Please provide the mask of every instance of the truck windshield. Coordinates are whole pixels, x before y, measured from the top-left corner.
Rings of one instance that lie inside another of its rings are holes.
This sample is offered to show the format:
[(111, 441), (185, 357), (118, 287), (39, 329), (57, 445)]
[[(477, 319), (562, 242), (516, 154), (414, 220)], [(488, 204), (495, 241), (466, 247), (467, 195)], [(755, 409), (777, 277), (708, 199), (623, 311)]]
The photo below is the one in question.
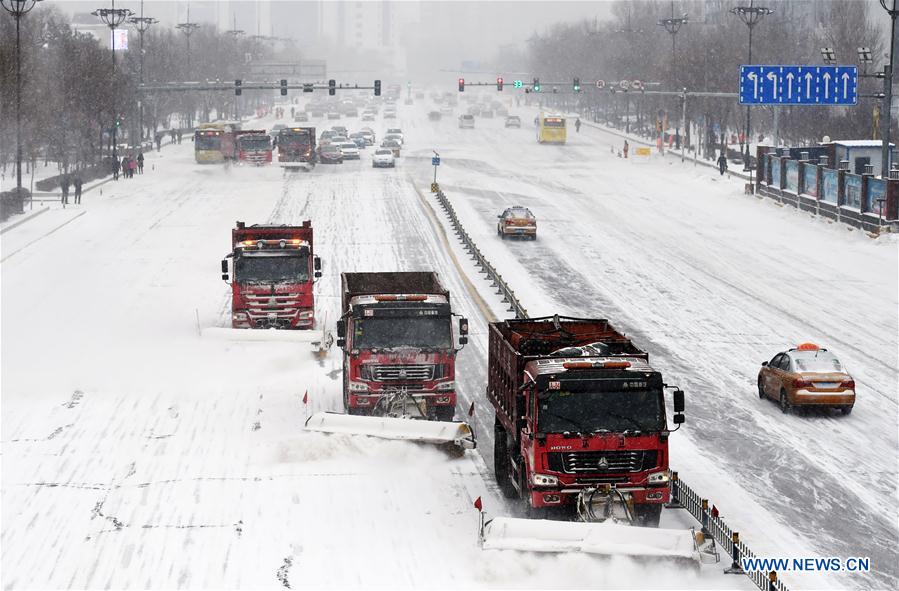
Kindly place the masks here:
[(664, 429), (662, 399), (659, 390), (611, 391), (585, 391), (553, 390), (540, 393), (538, 397), (538, 431), (544, 433), (557, 433), (568, 432), (591, 433), (601, 431), (615, 432), (632, 431), (654, 432)]
[(452, 347), (449, 317), (417, 316), (415, 317), (371, 317), (355, 320), (354, 324), (353, 347), (361, 349), (374, 349), (407, 347), (441, 349), (448, 349)]
[(309, 280), (309, 271), (308, 256), (304, 254), (289, 256), (241, 256), (235, 260), (235, 280), (239, 283), (264, 283), (279, 282), (304, 283)]
[(271, 141), (269, 136), (255, 136), (251, 137), (245, 137), (239, 138), (239, 145), (241, 150), (261, 150), (263, 151), (271, 149)]

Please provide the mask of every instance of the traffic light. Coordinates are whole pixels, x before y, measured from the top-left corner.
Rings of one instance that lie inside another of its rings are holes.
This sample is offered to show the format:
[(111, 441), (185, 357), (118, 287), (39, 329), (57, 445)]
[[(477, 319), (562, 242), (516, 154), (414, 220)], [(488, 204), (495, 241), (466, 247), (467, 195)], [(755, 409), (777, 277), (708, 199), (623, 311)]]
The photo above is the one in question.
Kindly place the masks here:
[(458, 88), (459, 92), (464, 92), (465, 88), (465, 82), (464, 78), (459, 78), (458, 83)]
[(573, 89), (575, 93), (577, 93), (581, 91), (581, 87), (580, 83), (579, 78), (574, 78), (573, 85)]
[(381, 96), (381, 80), (375, 80), (374, 83), (374, 96)]
[(235, 96), (241, 96), (242, 92), (242, 80), (238, 79), (237, 78), (234, 82), (235, 90)]
[(503, 84), (504, 82), (502, 77), (498, 77), (496, 82), (497, 84), (497, 89), (498, 91), (502, 91), (503, 89)]
[(285, 79), (281, 79), (280, 82), (280, 92), (281, 96), (286, 96), (287, 94), (287, 80)]
[(534, 78), (533, 81), (532, 87), (534, 92), (540, 92), (540, 85), (539, 78)]
[(330, 96), (334, 96), (336, 93), (336, 82), (333, 78), (328, 81), (328, 92)]

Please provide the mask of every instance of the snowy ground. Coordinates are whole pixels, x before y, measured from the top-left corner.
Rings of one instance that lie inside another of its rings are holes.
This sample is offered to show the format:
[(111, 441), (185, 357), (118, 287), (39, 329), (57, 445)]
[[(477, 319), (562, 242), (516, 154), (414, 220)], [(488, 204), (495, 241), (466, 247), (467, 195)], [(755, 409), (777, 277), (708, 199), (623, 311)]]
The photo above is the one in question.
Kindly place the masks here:
[[(637, 167), (610, 157), (605, 137), (583, 133), (563, 148), (535, 145), (531, 128), (504, 131), (501, 118), (458, 131), (454, 117), (431, 123), (422, 104), (399, 108), (408, 143), (396, 170), (371, 170), (368, 159), (284, 177), (277, 167), (253, 169), (195, 165), (190, 142), (148, 155), (147, 174), (85, 193), (83, 208), (48, 212), (0, 235), (2, 254), (2, 583), (4, 588), (91, 587), (213, 588), (306, 587), (750, 588), (747, 578), (721, 575), (720, 564), (697, 575), (669, 565), (479, 550), (476, 543), (477, 515), (470, 503), (481, 495), (490, 514), (514, 514), (497, 496), (490, 471), (492, 414), (483, 398), (486, 363), (486, 316), (506, 313), (444, 232), (445, 223), (416, 189), (427, 186), (432, 147), (445, 158), (439, 177), (470, 231), (534, 314), (558, 312), (609, 316), (652, 351), (657, 364), (688, 391), (688, 426), (672, 439), (673, 464), (694, 487), (711, 498), (757, 552), (769, 555), (871, 555), (878, 573), (873, 578), (782, 577), (808, 587), (889, 587), (895, 580), (895, 512), (896, 402), (895, 398), (896, 248), (738, 194), (742, 187), (660, 162)], [(424, 446), (301, 432), (307, 413), (340, 408), (338, 352), (317, 362), (304, 344), (231, 342), (198, 337), (198, 328), (224, 325), (230, 302), (217, 271), (235, 221), (295, 223), (312, 218), (325, 273), (317, 289), (318, 318), (330, 325), (337, 314), (340, 271), (437, 269), (451, 291), (455, 309), (471, 319), (472, 341), (460, 355), (461, 410), (474, 400), (480, 449), (456, 460)], [(827, 342), (855, 373), (862, 395), (851, 417), (784, 416), (754, 394), (756, 364), (787, 345), (810, 338)], [(490, 227), (497, 213), (512, 201), (530, 206), (541, 220), (537, 243), (499, 243)], [(686, 527), (684, 512), (664, 513), (663, 526)], [(394, 123), (377, 121), (378, 136)]]

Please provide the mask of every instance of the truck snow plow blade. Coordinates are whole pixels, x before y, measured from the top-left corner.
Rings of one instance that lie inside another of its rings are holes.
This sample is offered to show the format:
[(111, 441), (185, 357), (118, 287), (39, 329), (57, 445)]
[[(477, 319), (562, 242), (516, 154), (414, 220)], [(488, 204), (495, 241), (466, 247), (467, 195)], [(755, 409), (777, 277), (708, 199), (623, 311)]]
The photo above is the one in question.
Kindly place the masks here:
[(693, 534), (690, 530), (681, 530), (646, 528), (612, 523), (595, 523), (536, 520), (498, 517), (484, 523), (480, 533), (480, 543), (483, 549), (493, 549), (559, 553), (575, 552), (611, 556), (615, 555), (694, 562), (698, 566), (700, 557), (695, 545)]
[(322, 331), (316, 330), (288, 330), (266, 329), (239, 329), (219, 327), (208, 327), (201, 330), (202, 337), (224, 340), (241, 341), (276, 341), (295, 342), (315, 344), (321, 342), (323, 338)]
[(308, 417), (305, 426), (306, 430), (330, 433), (342, 433), (382, 438), (387, 439), (413, 441), (440, 445), (451, 444), (461, 449), (474, 449), (476, 445), (474, 434), (469, 425), (463, 422), (446, 422), (408, 419), (402, 418), (349, 415), (325, 412), (320, 412)]

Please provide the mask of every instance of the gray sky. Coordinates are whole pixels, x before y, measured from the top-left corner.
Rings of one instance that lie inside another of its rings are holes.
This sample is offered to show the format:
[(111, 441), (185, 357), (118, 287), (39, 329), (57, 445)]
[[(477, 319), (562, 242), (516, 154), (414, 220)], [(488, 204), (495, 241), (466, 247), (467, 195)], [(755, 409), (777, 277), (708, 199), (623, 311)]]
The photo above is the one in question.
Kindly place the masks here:
[[(601, 20), (609, 16), (609, 1), (514, 1), (482, 0), (477, 2), (429, 1), (407, 1), (391, 3), (403, 11), (415, 10), (416, 5), (442, 5), (442, 11), (458, 12), (472, 15), (468, 23), (455, 21), (459, 38), (469, 40), (474, 36), (481, 36), (485, 26), (489, 29), (489, 37), (482, 40), (484, 46), (498, 47), (502, 45), (521, 42), (535, 31), (543, 32), (547, 26), (560, 21), (574, 21), (597, 17)], [(255, 35), (259, 24), (257, 3), (252, 0), (217, 1), (205, 0), (143, 0), (144, 16), (151, 16), (170, 26), (185, 18), (189, 5), (192, 21), (213, 23), (222, 18), (222, 12), (230, 13), (229, 26), (235, 15), (238, 28)], [(320, 4), (326, 5), (320, 10), (334, 12), (337, 1), (324, 1), (272, 0), (282, 15), (287, 14), (299, 19)], [(111, 6), (111, 0), (46, 0), (44, 4), (60, 6), (68, 14), (88, 13), (97, 8)], [(114, 5), (139, 13), (142, 3), (138, 0), (119, 0)], [(476, 11), (469, 12), (470, 7), (477, 7)], [(274, 33), (286, 36), (282, 30)], [(258, 31), (263, 34), (273, 34), (267, 31)]]

